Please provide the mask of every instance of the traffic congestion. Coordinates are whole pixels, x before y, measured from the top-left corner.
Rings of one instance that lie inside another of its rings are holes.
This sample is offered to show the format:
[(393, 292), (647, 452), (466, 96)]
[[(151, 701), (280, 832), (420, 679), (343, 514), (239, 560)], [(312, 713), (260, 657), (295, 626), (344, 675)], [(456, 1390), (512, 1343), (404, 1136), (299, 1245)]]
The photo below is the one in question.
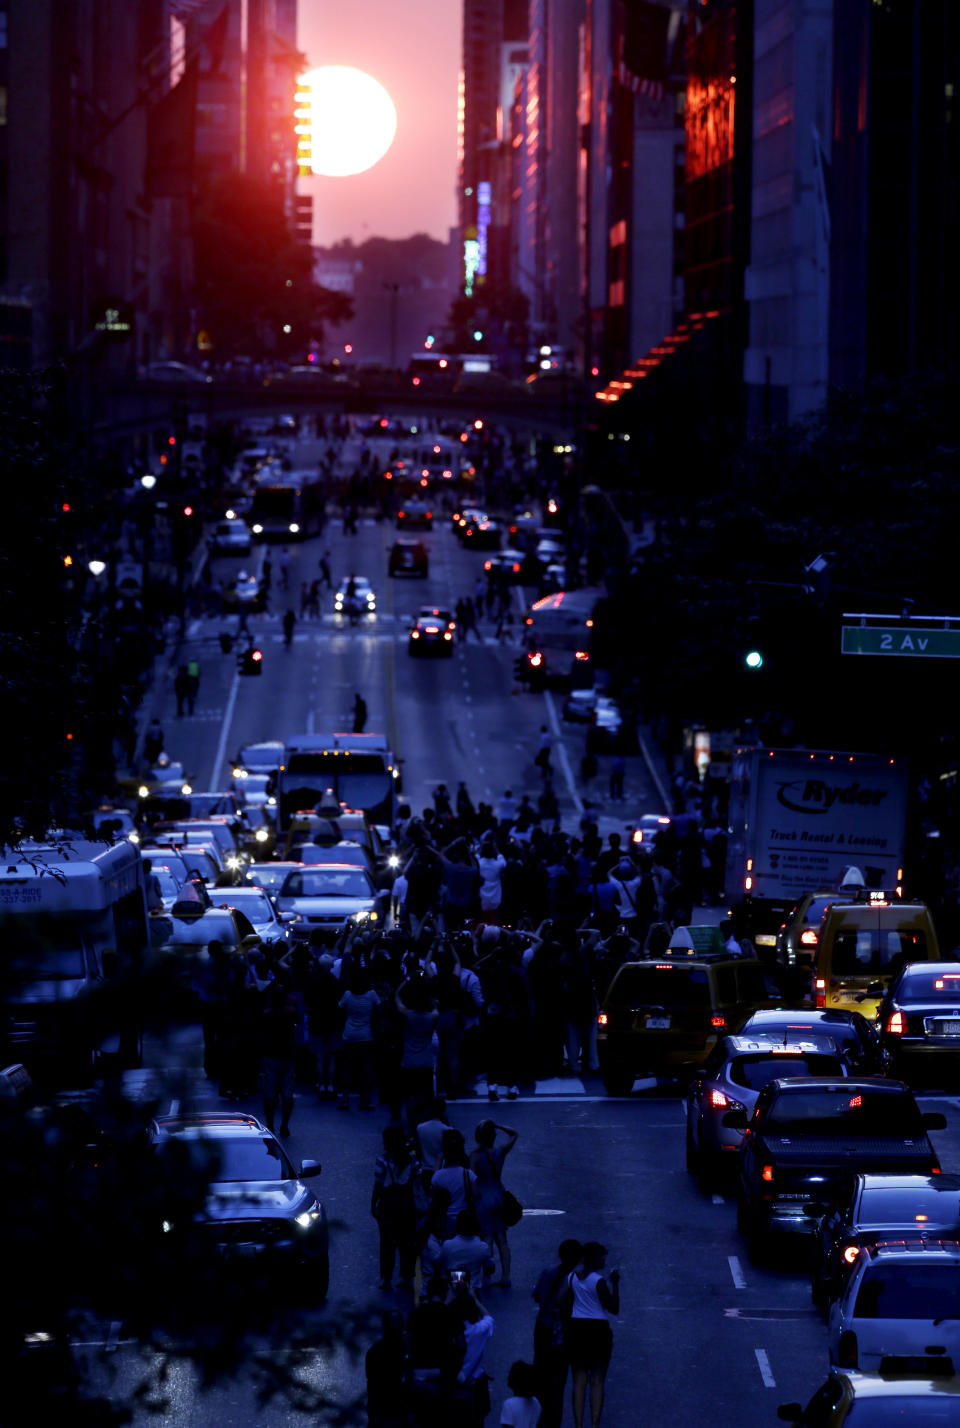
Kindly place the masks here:
[[(360, 1366), (314, 1354), (305, 1371), (378, 1424), (482, 1424), (504, 1396), (536, 1402), (540, 1428), (608, 1424), (942, 1425), (960, 1423), (960, 1125), (960, 956), (929, 906), (912, 896), (907, 851), (908, 770), (891, 757), (741, 745), (724, 768), (671, 769), (636, 693), (610, 658), (604, 580), (589, 552), (590, 506), (568, 510), (528, 443), (505, 428), (390, 416), (247, 418), (219, 508), (206, 525), (181, 627), (172, 622), (137, 717), (129, 764), (82, 823), (6, 849), (0, 891), (8, 947), (5, 1103), (10, 1119), (82, 1107), (89, 1137), (63, 1173), (98, 1205), (102, 1283), (90, 1302), (108, 1328), (73, 1337), (119, 1349), (119, 1384), (132, 1382), (134, 1345), (153, 1342), (106, 1228), (116, 1210), (118, 1145), (153, 1166), (163, 1194), (143, 1271), (169, 1287), (164, 1313), (195, 1277), (198, 1303), (242, 1302), (260, 1333), (365, 1310)], [(186, 1368), (175, 1385), (182, 1423), (201, 1411)], [(250, 1401), (217, 1407), (217, 1422), (252, 1422)], [(42, 1351), (44, 1300), (34, 1295), (37, 1333), (17, 1353)], [(290, 1402), (268, 1405), (263, 1422), (293, 1422)]]

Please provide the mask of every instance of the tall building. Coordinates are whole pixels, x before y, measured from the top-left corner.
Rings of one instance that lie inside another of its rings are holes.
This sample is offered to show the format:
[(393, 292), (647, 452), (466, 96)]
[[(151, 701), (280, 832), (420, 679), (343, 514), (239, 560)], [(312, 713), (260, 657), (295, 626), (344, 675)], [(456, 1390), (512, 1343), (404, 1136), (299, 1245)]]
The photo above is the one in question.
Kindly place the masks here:
[(748, 427), (756, 427), (773, 421), (794, 420), (824, 403), (829, 383), (830, 219), (826, 177), (830, 170), (833, 0), (754, 0), (754, 99), (753, 110), (750, 261), (745, 278), (745, 295), (749, 310), (749, 342), (744, 359)]
[(492, 214), (492, 188), (498, 153), (498, 108), (500, 97), (501, 52), (504, 30), (503, 0), (464, 0), (460, 100), (458, 174), (458, 210), (461, 257), (460, 292), (472, 297), (486, 280), (488, 268), (488, 245)]
[(97, 391), (96, 375), (128, 369), (160, 352), (167, 336), (183, 322), (189, 269), (173, 198), (150, 198), (145, 177), (149, 103), (160, 101), (170, 86), (174, 63), (169, 0), (15, 0), (0, 5), (0, 174), (0, 326), (7, 358), (25, 367), (76, 357), (90, 379), (87, 390)]
[(956, 268), (960, 239), (960, 153), (958, 149), (957, 97), (960, 92), (960, 6), (949, 0), (836, 0), (833, 37), (833, 108), (828, 189), (830, 220), (830, 382), (847, 388), (879, 374), (897, 375), (929, 366), (945, 368), (956, 363), (960, 338)]

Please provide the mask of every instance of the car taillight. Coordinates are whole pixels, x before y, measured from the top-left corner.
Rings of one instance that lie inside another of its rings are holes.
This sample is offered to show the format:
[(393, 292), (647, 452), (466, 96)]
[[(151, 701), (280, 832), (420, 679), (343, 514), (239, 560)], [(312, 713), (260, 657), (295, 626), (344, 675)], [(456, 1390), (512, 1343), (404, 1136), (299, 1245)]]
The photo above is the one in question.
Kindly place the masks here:
[(718, 1029), (725, 1029), (727, 1025), (727, 1021), (725, 1016), (719, 1014), (711, 1015), (711, 1027)]
[(842, 1252), (843, 1261), (848, 1265), (853, 1265), (859, 1254), (859, 1246), (850, 1244), (846, 1246)]
[(826, 983), (825, 979), (821, 978), (816, 978), (814, 983), (815, 1001), (815, 1005), (816, 1009), (826, 1009), (826, 997), (825, 993)]
[(902, 1035), (906, 1029), (903, 1014), (899, 1009), (890, 1014), (887, 1024), (886, 1030), (888, 1034), (897, 1035)]
[(609, 1018), (606, 1012), (601, 1011), (598, 1015), (597, 1020), (598, 1026), (604, 1027), (608, 1025)]
[(762, 1169), (761, 1176), (762, 1180), (769, 1183), (773, 1181), (774, 1177), (774, 1168), (772, 1164), (765, 1164)]
[(809, 929), (802, 932), (800, 938), (801, 945), (808, 946), (816, 946), (818, 941), (818, 934), (814, 929)]
[(856, 1368), (858, 1363), (858, 1347), (856, 1335), (852, 1330), (846, 1330), (840, 1335), (838, 1354), (838, 1363), (841, 1368)]
[(718, 1109), (727, 1108), (730, 1103), (728, 1097), (721, 1091), (714, 1089), (709, 1093), (709, 1103), (711, 1107)]

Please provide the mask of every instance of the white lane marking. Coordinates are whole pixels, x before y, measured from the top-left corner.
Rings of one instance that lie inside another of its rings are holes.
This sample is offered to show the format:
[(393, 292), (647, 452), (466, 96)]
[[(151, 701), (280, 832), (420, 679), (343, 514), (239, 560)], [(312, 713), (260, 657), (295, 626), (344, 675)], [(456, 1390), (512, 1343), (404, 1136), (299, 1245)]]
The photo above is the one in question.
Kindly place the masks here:
[(209, 787), (216, 790), (219, 786), (219, 782), (221, 767), (224, 761), (231, 724), (239, 687), (239, 673), (235, 671), (228, 696), (225, 709)]
[(725, 1202), (723, 1196), (715, 1192), (712, 1196), (712, 1203), (715, 1205), (723, 1205)]
[(537, 1216), (541, 1217), (548, 1216), (557, 1216), (566, 1214), (567, 1212), (561, 1209), (535, 1208), (529, 1208), (525, 1206), (523, 1212), (524, 1217)]
[(737, 1256), (728, 1256), (728, 1263), (735, 1288), (744, 1290), (747, 1286), (745, 1277), (739, 1260)]
[(544, 690), (544, 698), (554, 738), (554, 743), (564, 777), (577, 813), (583, 814), (583, 805), (576, 788), (568, 756), (563, 741), (554, 701), (549, 690)]
[(776, 1388), (776, 1381), (771, 1368), (767, 1352), (764, 1349), (758, 1348), (754, 1351), (764, 1386), (768, 1388)]

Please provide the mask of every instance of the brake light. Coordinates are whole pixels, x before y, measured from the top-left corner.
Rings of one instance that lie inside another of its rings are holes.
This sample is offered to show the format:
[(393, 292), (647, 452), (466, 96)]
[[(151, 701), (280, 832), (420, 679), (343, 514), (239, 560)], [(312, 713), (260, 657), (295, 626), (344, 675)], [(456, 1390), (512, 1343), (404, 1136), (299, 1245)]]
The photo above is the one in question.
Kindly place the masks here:
[(897, 1035), (902, 1035), (905, 1030), (904, 1020), (902, 1012), (898, 1010), (891, 1013), (889, 1017), (886, 1030), (888, 1034)]
[(539, 652), (534, 652), (529, 657), (529, 662), (532, 668), (539, 668), (543, 663), (543, 655)]
[(608, 1014), (602, 1011), (598, 1013), (597, 1024), (602, 1027), (607, 1026), (609, 1021)]
[(655, 964), (655, 970), (673, 970), (673, 965), (668, 963), (666, 964)]
[(721, 1014), (716, 1014), (711, 1017), (711, 1028), (724, 1029), (727, 1025), (727, 1021), (725, 1016)]
[(765, 1164), (762, 1169), (761, 1176), (762, 1180), (769, 1183), (773, 1181), (774, 1177), (774, 1168), (772, 1164)]
[(844, 1248), (842, 1255), (843, 1261), (848, 1265), (853, 1265), (859, 1254), (859, 1248), (855, 1245), (849, 1245)]
[(800, 940), (801, 945), (808, 946), (813, 946), (817, 945), (818, 939), (818, 933), (814, 930), (810, 929), (801, 933)]
[(856, 1335), (852, 1330), (845, 1330), (840, 1337), (838, 1355), (838, 1363), (841, 1368), (856, 1368), (858, 1363), (858, 1347)]
[(814, 983), (815, 1001), (815, 1005), (816, 1009), (826, 1009), (826, 997), (825, 993), (826, 981), (822, 978), (816, 978)]
[(728, 1107), (730, 1103), (725, 1094), (721, 1091), (715, 1089), (710, 1091), (709, 1100), (711, 1107), (719, 1109)]
[(753, 885), (753, 880), (752, 876), (747, 876), (744, 880), (744, 888), (746, 892), (751, 892)]

